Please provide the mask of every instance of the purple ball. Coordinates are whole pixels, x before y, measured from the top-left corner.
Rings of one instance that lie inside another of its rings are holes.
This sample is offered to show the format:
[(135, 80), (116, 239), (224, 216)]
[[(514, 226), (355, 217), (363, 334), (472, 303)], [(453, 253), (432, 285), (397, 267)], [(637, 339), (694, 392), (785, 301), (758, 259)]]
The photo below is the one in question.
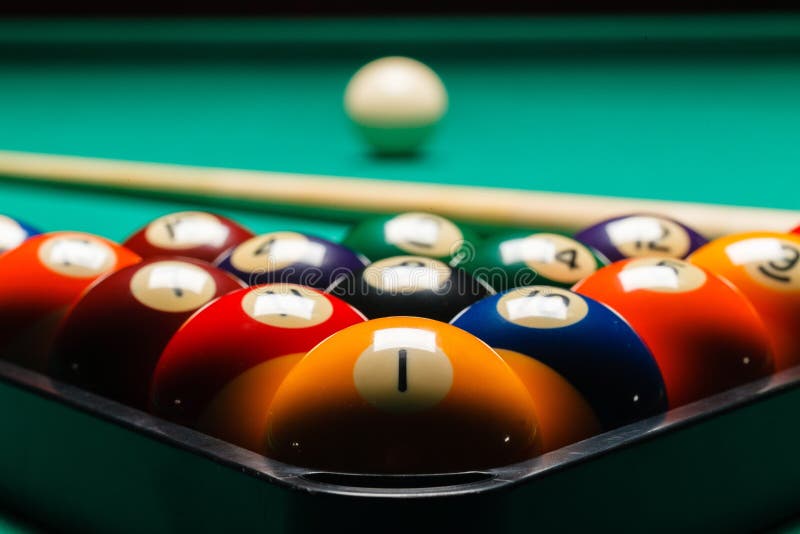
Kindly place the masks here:
[(575, 239), (597, 250), (613, 262), (633, 257), (654, 256), (662, 256), (683, 259), (709, 240), (691, 228), (673, 219), (653, 214), (630, 214), (624, 216), (608, 219), (587, 228), (575, 234)]
[(324, 290), (340, 278), (361, 270), (369, 262), (364, 257), (344, 246), (315, 236), (287, 231), (258, 235), (230, 249), (217, 258), (214, 263), (221, 268), (237, 276), (251, 286), (269, 283), (287, 283), (298, 284)]

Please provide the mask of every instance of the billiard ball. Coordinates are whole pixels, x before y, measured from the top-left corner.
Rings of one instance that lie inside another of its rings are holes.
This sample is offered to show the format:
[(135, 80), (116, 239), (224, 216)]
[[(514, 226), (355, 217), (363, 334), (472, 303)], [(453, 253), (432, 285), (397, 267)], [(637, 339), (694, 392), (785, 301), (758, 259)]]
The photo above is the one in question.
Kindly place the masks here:
[(621, 315), (641, 337), (650, 349), (663, 375), (670, 407), (676, 407), (769, 375), (773, 369), (772, 351), (764, 324), (742, 293), (717, 276), (702, 268), (682, 260), (656, 257), (631, 259), (614, 263), (601, 269), (577, 284), (573, 290), (609, 306)]
[(205, 407), (197, 416), (193, 425), (197, 430), (263, 455), (267, 424), (268, 408), (277, 389), (291, 369), (305, 356), (307, 352), (299, 352), (276, 357), (256, 365), (237, 376), (220, 388), (218, 392), (209, 399)]
[(164, 256), (180, 256), (194, 258), (210, 262), (227, 250), (254, 236), (252, 232), (230, 219), (211, 213), (196, 211), (185, 211), (165, 215), (154, 220), (130, 236), (123, 244), (144, 258)]
[(46, 369), (46, 360), (53, 333), (67, 308), (95, 279), (141, 260), (139, 256), (124, 247), (98, 236), (75, 232), (53, 232), (32, 237), (0, 257), (0, 353), (5, 358), (32, 369), (42, 371)]
[(443, 261), (453, 266), (458, 265), (469, 257), (479, 239), (475, 234), (445, 218), (433, 214), (418, 212), (410, 212), (397, 215), (380, 216), (367, 219), (351, 228), (341, 243), (366, 256), (371, 262), (399, 255), (425, 256)]
[(358, 271), (368, 263), (366, 259), (345, 246), (314, 236), (293, 232), (285, 231), (268, 233), (254, 237), (223, 253), (214, 263), (232, 273), (252, 286), (268, 283), (285, 283), (298, 284), (325, 290), (340, 277)]
[(346, 89), (344, 99), (345, 111), (367, 142), (376, 152), (389, 154), (414, 152), (427, 140), (446, 111), (448, 98), (444, 85), (435, 72), (421, 62), (405, 57), (385, 57), (366, 64), (354, 74)]
[(796, 234), (800, 234), (800, 226), (798, 226), (792, 230), (792, 233)]
[(0, 214), (0, 255), (18, 246), (27, 239), (41, 233), (40, 231), (20, 220), (5, 216)]
[(265, 446), (266, 455), (290, 464), (346, 472), (375, 473), (420, 473), (461, 471), (502, 466), (527, 459), (541, 452), (539, 433), (532, 400), (521, 381), (493, 350), (471, 334), (441, 322), (416, 317), (393, 317), (369, 321), (346, 328), (319, 344), (294, 366), (275, 392), (269, 408)]
[(229, 387), (229, 383), (250, 369), (264, 363), (257, 373), (280, 378), (290, 365), (286, 363), (298, 354), (303, 354), (328, 336), (348, 326), (365, 321), (363, 315), (341, 300), (309, 287), (291, 284), (269, 284), (235, 291), (216, 300), (191, 317), (168, 343), (157, 364), (151, 387), (151, 406), (153, 411), (170, 420), (193, 426), (203, 419), (202, 428), (212, 434), (227, 433), (245, 437), (253, 429), (240, 427), (230, 430), (225, 424), (224, 418), (238, 417), (230, 412), (218, 419), (204, 412), (217, 395), (227, 388), (224, 397), (213, 411), (218, 414), (221, 405), (230, 406), (248, 395), (241, 391), (249, 385), (246, 380)]
[(478, 246), (474, 257), (460, 266), (469, 272), (475, 277), (483, 280), (498, 290), (503, 290), (531, 285), (547, 285), (568, 288), (608, 263), (607, 259), (592, 249), (572, 238), (558, 234), (518, 232), (493, 237), (484, 241)]
[(693, 229), (675, 220), (658, 215), (642, 214), (632, 214), (605, 220), (575, 234), (575, 239), (598, 250), (612, 262), (628, 258), (660, 256), (684, 259), (692, 252), (708, 241)]
[(689, 257), (689, 261), (706, 269), (727, 280), (745, 294), (762, 318), (773, 342), (776, 369), (780, 370), (800, 364), (800, 265), (800, 235), (769, 232), (751, 232), (722, 237), (702, 247)]
[(243, 283), (229, 274), (202, 261), (188, 258), (151, 258), (113, 273), (92, 285), (67, 313), (55, 336), (48, 367), (52, 376), (138, 408), (146, 409), (150, 383), (155, 366), (167, 342), (189, 316), (215, 298), (243, 287)]
[[(505, 349), (538, 361), (551, 368), (576, 389), (586, 400), (598, 418), (602, 429), (609, 430), (666, 411), (668, 405), (663, 378), (650, 351), (637, 333), (616, 313), (597, 301), (562, 288), (538, 285), (513, 289), (484, 299), (472, 305), (453, 319), (452, 324), (473, 334), (497, 350)], [(538, 393), (536, 385), (528, 386), (534, 399)], [(520, 365), (515, 358), (508, 363), (516, 369)]]
[(602, 432), (602, 426), (591, 406), (575, 387), (551, 368), (537, 360), (521, 353), (504, 349), (494, 349), (523, 382), (530, 394), (539, 426), (539, 430), (542, 447), (542, 452), (549, 452), (583, 440)]
[(486, 284), (458, 268), (452, 268), (440, 261), (418, 256), (399, 256), (378, 261), (351, 275), (341, 277), (329, 290), (358, 309), (371, 319), (390, 316), (409, 315), (448, 321), (465, 307), (494, 292)]

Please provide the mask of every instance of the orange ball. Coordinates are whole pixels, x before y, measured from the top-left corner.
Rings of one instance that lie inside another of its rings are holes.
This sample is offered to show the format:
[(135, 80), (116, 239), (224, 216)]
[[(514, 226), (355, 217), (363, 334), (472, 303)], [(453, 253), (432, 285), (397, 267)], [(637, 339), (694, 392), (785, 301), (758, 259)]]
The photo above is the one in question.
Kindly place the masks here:
[(543, 452), (548, 452), (593, 436), (602, 432), (602, 428), (592, 408), (575, 387), (553, 369), (532, 357), (508, 349), (494, 349), (516, 373), (526, 386), (532, 399), (540, 430)]
[(521, 461), (541, 453), (541, 443), (533, 402), (522, 382), (496, 352), (468, 332), (435, 320), (413, 317), (389, 317), (358, 324), (340, 331), (313, 348), (292, 370), (275, 393), (268, 415), (266, 455), (291, 464), (345, 472), (408, 473), (450, 472), (495, 467)]
[(140, 257), (122, 246), (101, 237), (90, 234), (74, 232), (54, 232), (33, 237), (3, 255), (0, 260), (0, 354), (21, 365), (43, 372), (54, 333), (67, 308), (98, 278), (140, 261)]
[(263, 453), (266, 434), (268, 409), (276, 391), (286, 376), (306, 353), (302, 352), (272, 358), (249, 369), (225, 385), (212, 399), (198, 417), (195, 426), (200, 431), (259, 453)]
[(771, 232), (751, 232), (732, 235), (717, 239), (702, 247), (689, 257), (689, 261), (706, 269), (727, 280), (741, 291), (748, 298), (762, 318), (773, 343), (776, 370), (780, 370), (800, 364), (800, 265), (800, 235)]
[(658, 258), (645, 258), (620, 261), (601, 269), (577, 284), (573, 290), (608, 305), (626, 319), (649, 347), (662, 373), (671, 407), (679, 406), (768, 375), (773, 371), (771, 347), (766, 329), (752, 306), (741, 293), (716, 275), (683, 260)]

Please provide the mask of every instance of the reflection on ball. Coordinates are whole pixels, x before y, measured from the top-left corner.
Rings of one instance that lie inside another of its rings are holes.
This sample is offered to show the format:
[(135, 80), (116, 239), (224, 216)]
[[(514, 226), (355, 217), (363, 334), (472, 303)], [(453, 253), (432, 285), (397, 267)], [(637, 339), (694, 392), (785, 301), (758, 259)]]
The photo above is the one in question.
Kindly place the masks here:
[(41, 233), (41, 232), (27, 224), (19, 220), (0, 214), (0, 255), (16, 247), (29, 238)]

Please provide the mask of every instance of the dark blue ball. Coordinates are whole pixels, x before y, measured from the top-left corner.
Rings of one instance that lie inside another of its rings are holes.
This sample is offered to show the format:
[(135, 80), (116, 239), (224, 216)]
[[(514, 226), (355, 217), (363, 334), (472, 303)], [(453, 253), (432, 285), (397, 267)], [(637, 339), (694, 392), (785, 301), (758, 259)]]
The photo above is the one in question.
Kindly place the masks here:
[(364, 257), (344, 246), (318, 237), (294, 232), (274, 232), (254, 237), (230, 249), (221, 255), (214, 263), (221, 268), (233, 274), (252, 286), (269, 283), (287, 283), (303, 285), (324, 290), (340, 278), (361, 270), (368, 262)]
[(475, 335), (494, 348), (512, 350), (529, 356), (547, 365), (560, 374), (578, 390), (592, 407), (605, 430), (627, 424), (666, 411), (668, 404), (663, 380), (659, 369), (648, 348), (631, 327), (616, 313), (601, 303), (564, 289), (547, 286), (530, 286), (510, 290), (484, 299), (463, 310), (450, 323)]
[(18, 219), (7, 216), (0, 215), (0, 254), (14, 248), (29, 238), (41, 233), (39, 230)]

